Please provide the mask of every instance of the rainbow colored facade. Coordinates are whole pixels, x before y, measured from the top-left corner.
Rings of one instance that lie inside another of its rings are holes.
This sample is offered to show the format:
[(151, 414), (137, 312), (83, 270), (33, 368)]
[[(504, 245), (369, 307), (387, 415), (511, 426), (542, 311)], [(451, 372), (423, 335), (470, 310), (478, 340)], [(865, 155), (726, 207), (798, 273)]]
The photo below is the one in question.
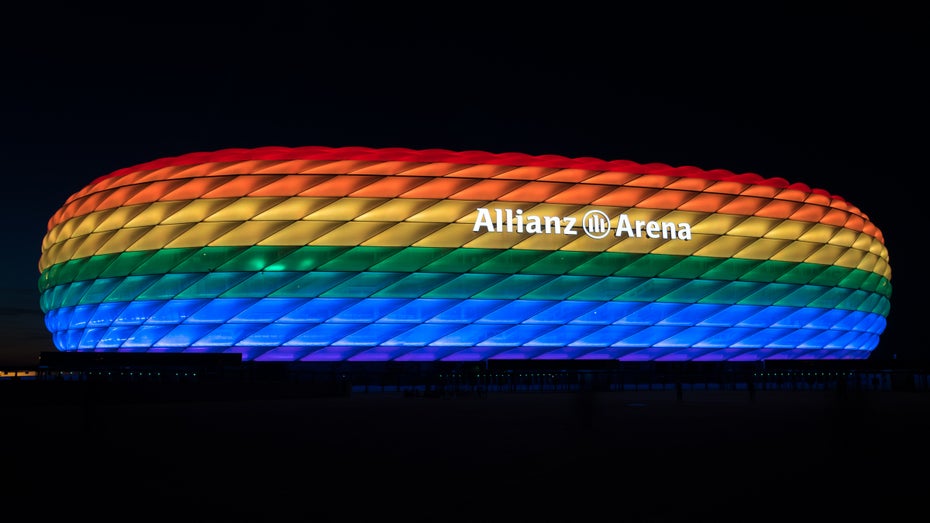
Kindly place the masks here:
[(39, 263), (41, 302), (47, 326), (59, 351), (126, 352), (241, 353), (243, 361), (474, 361), (489, 360), (753, 361), (768, 359), (866, 359), (877, 345), (890, 309), (891, 273), (883, 236), (866, 215), (840, 197), (801, 184), (726, 171), (596, 159), (393, 148), (266, 147), (190, 154), (151, 162), (105, 175), (70, 197), (49, 222)]

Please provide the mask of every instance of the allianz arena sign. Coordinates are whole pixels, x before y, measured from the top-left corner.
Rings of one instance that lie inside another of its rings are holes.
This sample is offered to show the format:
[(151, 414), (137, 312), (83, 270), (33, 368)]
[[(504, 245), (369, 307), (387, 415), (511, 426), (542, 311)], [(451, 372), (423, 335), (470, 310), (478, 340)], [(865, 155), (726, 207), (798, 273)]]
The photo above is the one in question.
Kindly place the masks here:
[[(597, 209), (587, 210), (580, 219), (574, 216), (548, 216), (524, 215), (522, 209), (496, 209), (492, 211), (486, 208), (478, 208), (473, 232), (511, 232), (533, 234), (563, 234), (573, 236), (579, 234), (579, 229), (590, 238), (601, 239), (611, 234), (611, 219), (605, 211)], [(691, 236), (690, 224), (684, 223), (633, 220), (624, 212), (617, 217), (615, 236), (640, 237), (689, 240)]]

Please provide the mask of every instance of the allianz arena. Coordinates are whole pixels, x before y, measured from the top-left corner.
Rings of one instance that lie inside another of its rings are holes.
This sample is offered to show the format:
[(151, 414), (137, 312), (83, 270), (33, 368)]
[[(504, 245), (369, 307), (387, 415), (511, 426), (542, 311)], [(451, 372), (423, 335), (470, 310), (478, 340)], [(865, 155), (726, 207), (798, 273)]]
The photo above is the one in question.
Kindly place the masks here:
[(779, 178), (653, 163), (434, 149), (339, 147), (265, 147), (188, 154), (149, 162), (101, 176), (70, 197), (49, 221), (39, 262), (41, 306), (56, 348), (63, 352), (238, 353), (243, 361), (318, 362), (406, 362), (514, 360), (725, 361), (867, 359), (878, 344), (890, 309), (891, 271), (882, 233), (863, 212), (837, 195)]

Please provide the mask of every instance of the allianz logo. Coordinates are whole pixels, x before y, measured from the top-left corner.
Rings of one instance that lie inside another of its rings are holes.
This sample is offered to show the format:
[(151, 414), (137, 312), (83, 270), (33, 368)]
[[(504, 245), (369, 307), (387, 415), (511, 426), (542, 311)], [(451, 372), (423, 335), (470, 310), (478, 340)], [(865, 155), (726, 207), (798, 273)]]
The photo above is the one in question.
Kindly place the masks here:
[(596, 209), (587, 211), (580, 220), (573, 216), (552, 216), (525, 214), (522, 209), (501, 208), (497, 209), (478, 208), (472, 232), (579, 235), (579, 231), (594, 239), (604, 238), (612, 234), (616, 237), (691, 240), (691, 224), (684, 222), (633, 220), (625, 213), (617, 216), (613, 224), (607, 213)]

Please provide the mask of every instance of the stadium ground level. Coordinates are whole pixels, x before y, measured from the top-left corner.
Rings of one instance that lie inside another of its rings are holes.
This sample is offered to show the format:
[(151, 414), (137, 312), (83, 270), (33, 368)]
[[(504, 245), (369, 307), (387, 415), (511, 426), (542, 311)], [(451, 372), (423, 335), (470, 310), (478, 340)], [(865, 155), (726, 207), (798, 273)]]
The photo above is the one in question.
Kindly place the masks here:
[[(343, 395), (232, 394), (233, 387), (218, 383), (193, 385), (226, 395), (174, 396), (188, 387), (147, 383), (85, 381), (2, 383), (5, 439), (4, 481), (9, 507), (22, 502), (48, 516), (90, 511), (100, 520), (115, 520), (142, 512), (157, 522), (182, 513), (188, 518), (263, 521), (293, 520), (295, 514), (318, 521), (355, 521), (398, 516), (410, 521), (570, 521), (598, 517), (613, 521), (673, 521), (898, 520), (925, 509), (930, 394), (892, 389), (654, 387), (650, 389), (496, 390), (436, 395), (397, 390), (351, 390)], [(10, 394), (24, 386), (59, 391), (55, 394)]]

